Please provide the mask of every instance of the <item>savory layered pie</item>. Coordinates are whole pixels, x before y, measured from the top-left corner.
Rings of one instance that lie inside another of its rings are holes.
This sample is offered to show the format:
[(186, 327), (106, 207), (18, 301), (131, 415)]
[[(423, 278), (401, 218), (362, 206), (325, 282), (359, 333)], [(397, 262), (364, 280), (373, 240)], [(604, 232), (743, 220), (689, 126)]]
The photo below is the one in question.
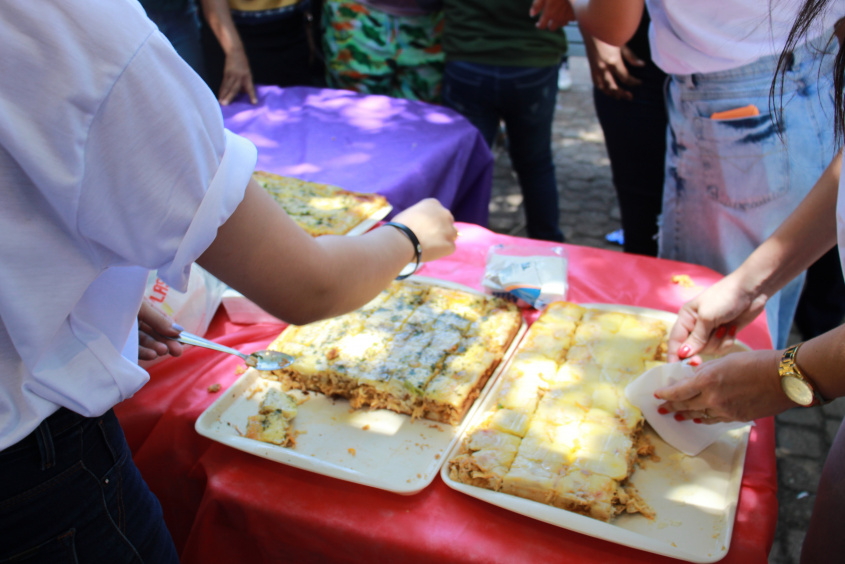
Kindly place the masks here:
[(454, 480), (551, 505), (608, 522), (622, 512), (654, 514), (629, 481), (640, 459), (654, 452), (643, 435), (644, 418), (639, 410), (628, 402), (623, 391), (630, 381), (652, 366), (665, 361), (667, 327), (663, 321), (637, 314), (587, 308), (568, 302), (553, 302), (529, 329), (495, 390), (497, 394), (488, 411), (477, 416), (479, 423), (469, 430), (458, 454), (448, 462), (449, 477)]
[(311, 182), (261, 171), (255, 171), (252, 176), (266, 191), (272, 195), (294, 221), (310, 234), (316, 236), (331, 234), (342, 235), (349, 233), (353, 228), (374, 217), (380, 212), (389, 211), (392, 207), (382, 195), (373, 193), (361, 193), (345, 190), (336, 186)]
[(523, 323), (519, 309), (506, 300), (466, 290), (409, 279), (393, 283), (365, 306), (346, 315), (302, 326), (290, 326), (270, 345), (271, 349), (283, 351), (296, 357), (296, 361), (286, 368), (261, 375), (280, 380), (284, 389), (300, 389), (348, 399), (353, 408), (387, 409), (403, 414), (454, 425), (461, 421), (504, 356)]

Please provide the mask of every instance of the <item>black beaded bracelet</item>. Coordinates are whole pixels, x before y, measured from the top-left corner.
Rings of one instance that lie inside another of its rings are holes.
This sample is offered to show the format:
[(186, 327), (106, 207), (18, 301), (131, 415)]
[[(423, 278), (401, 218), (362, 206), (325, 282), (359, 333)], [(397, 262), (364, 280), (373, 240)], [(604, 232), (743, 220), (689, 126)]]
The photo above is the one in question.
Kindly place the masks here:
[(419, 267), (421, 259), (422, 250), (421, 245), (415, 233), (410, 228), (403, 224), (394, 222), (387, 222), (383, 225), (393, 227), (400, 231), (408, 237), (414, 248), (414, 260), (415, 262), (413, 270), (409, 273), (401, 274), (395, 280), (402, 280), (414, 274)]

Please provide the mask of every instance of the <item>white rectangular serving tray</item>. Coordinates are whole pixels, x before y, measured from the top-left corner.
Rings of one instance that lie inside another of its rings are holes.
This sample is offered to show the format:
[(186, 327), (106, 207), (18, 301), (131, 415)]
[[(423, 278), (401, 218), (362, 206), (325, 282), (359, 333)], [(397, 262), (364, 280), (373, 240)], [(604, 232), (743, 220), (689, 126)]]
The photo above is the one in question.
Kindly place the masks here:
[[(287, 448), (243, 437), (249, 416), (257, 414), (264, 390), (279, 383), (263, 379), (258, 371), (250, 368), (198, 418), (194, 428), (202, 435), (226, 445), (267, 459), (328, 476), (401, 494), (415, 494), (430, 484), (445, 460), (445, 455), (454, 445), (493, 385), (507, 360), (527, 330), (524, 322), (499, 366), (493, 373), (461, 424), (453, 426), (424, 419), (411, 420), (410, 416), (386, 410), (352, 409), (347, 400), (327, 397), (318, 393), (309, 393), (305, 402), (300, 405), (292, 426), (297, 434), (295, 447)], [(480, 294), (477, 290), (462, 285), (426, 277), (413, 277), (409, 279)]]
[[(703, 563), (716, 562), (726, 555), (730, 544), (751, 424), (726, 434), (695, 457), (689, 457), (664, 442), (647, 425), (646, 433), (656, 450), (656, 460), (646, 459), (629, 480), (657, 515), (653, 521), (638, 514), (625, 514), (608, 523), (530, 500), (457, 482), (449, 477), (448, 461), (460, 451), (460, 441), (456, 442), (441, 470), (441, 477), (449, 487), (493, 505), (567, 529), (630, 547), (691, 562)], [(636, 313), (662, 319), (671, 326), (677, 315), (657, 310), (620, 305), (602, 304), (582, 304), (589, 308)], [(474, 414), (481, 419), (496, 399), (501, 380), (498, 378)], [(470, 429), (474, 421), (470, 421), (465, 429)]]
[(357, 236), (365, 233), (368, 231), (382, 220), (393, 210), (393, 206), (388, 203), (383, 207), (375, 211), (365, 220), (354, 227), (344, 235), (348, 236)]

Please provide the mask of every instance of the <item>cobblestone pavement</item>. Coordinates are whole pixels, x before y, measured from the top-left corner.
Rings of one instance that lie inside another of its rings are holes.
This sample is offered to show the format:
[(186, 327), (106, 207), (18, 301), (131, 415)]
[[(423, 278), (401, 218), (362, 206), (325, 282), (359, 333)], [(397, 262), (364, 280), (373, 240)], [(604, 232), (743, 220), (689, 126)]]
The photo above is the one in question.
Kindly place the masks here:
[[(568, 243), (621, 251), (619, 245), (607, 241), (606, 235), (620, 229), (620, 217), (601, 129), (595, 115), (586, 60), (582, 57), (569, 57), (574, 84), (571, 89), (559, 94), (553, 133), (554, 155), (560, 198), (561, 216), (560, 223)], [(814, 502), (817, 485), (825, 458), (845, 412), (845, 399), (840, 399), (826, 406), (808, 409), (794, 409), (776, 417), (776, 450), (778, 477), (778, 522), (775, 540), (769, 559), (769, 564), (792, 564), (798, 562), (802, 543)], [(522, 236), (526, 235), (519, 187), (510, 165), (506, 151), (496, 147), (496, 162), (490, 211), (490, 228), (498, 232)], [(791, 339), (796, 342), (800, 337), (796, 332)]]

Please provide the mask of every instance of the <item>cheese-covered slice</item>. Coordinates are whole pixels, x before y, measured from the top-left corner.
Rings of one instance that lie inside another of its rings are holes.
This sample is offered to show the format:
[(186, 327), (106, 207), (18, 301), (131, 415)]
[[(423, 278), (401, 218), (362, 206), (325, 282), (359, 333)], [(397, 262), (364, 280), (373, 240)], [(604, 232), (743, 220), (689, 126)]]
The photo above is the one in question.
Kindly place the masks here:
[(275, 388), (270, 388), (259, 406), (259, 413), (248, 418), (246, 437), (283, 446), (289, 446), (293, 441), (290, 435), (291, 422), (297, 413), (297, 403), (291, 396)]
[(553, 487), (558, 475), (557, 469), (550, 469), (538, 462), (532, 461), (518, 455), (513, 462), (508, 472), (503, 478), (501, 491), (505, 493), (544, 503), (550, 502), (553, 495)]
[[(530, 426), (519, 447), (519, 456), (537, 463), (542, 467), (550, 471), (558, 472), (563, 466), (571, 463), (574, 457), (573, 443), (565, 440), (559, 440), (559, 427), (547, 424), (540, 425), (535, 419)], [(573, 427), (573, 436), (577, 431), (577, 427)]]
[(519, 438), (511, 434), (506, 433), (487, 428), (481, 428), (473, 431), (470, 435), (468, 443), (468, 448), (474, 451), (489, 449), (507, 452), (515, 455), (520, 443)]
[(508, 409), (499, 409), (493, 413), (490, 423), (491, 428), (501, 432), (521, 437), (523, 437), (528, 430), (530, 418), (530, 415), (522, 412)]
[(466, 346), (465, 350), (458, 350), (456, 354), (448, 357), (445, 361), (443, 370), (433, 378), (426, 388), (424, 395), (426, 399), (441, 405), (461, 406), (470, 399), (471, 395), (479, 392), (477, 384), (485, 375), (489, 375), (495, 367), (496, 355), (486, 349), (482, 343), (472, 342)]
[(533, 413), (545, 388), (545, 383), (538, 375), (526, 374), (512, 374), (503, 378), (497, 398), (497, 407), (521, 412), (529, 416)]
[(582, 470), (606, 476), (618, 480), (624, 480), (629, 474), (633, 445), (632, 439), (626, 430), (621, 429), (612, 418), (591, 413), (589, 417), (582, 422), (579, 429), (580, 441), (573, 466), (577, 467)]
[(586, 514), (603, 521), (608, 521), (615, 515), (614, 502), (617, 496), (618, 486), (616, 481), (608, 477), (596, 474), (577, 468), (573, 468), (557, 478), (553, 487), (552, 505), (572, 511)]

